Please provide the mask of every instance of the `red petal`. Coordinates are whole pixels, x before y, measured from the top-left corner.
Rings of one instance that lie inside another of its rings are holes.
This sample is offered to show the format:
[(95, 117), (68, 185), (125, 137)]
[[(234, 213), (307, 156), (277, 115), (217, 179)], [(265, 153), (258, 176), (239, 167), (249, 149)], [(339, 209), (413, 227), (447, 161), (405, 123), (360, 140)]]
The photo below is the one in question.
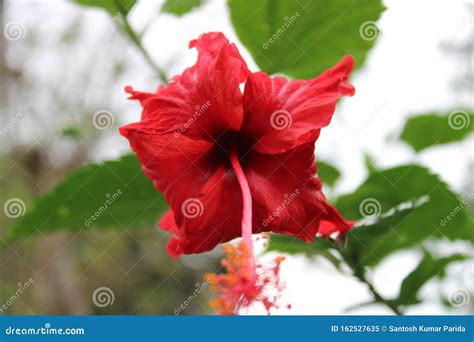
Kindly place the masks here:
[[(148, 105), (148, 104), (156, 95), (156, 93), (152, 93), (136, 91), (130, 86), (126, 86), (125, 91), (130, 94), (129, 100), (130, 99), (139, 100), (143, 108), (142, 115), (142, 120), (150, 115), (152, 116), (156, 114), (155, 112), (154, 114), (155, 107), (152, 105)], [(157, 92), (161, 91), (163, 88), (163, 86), (159, 86)]]
[(148, 127), (143, 128), (143, 123), (133, 123), (120, 128), (121, 134), (128, 138), (132, 149), (136, 154), (142, 165), (142, 170), (153, 182), (156, 188), (165, 195), (172, 208), (184, 199), (199, 193), (218, 165), (213, 161), (212, 154), (213, 144), (203, 140), (192, 140), (182, 135), (166, 134), (165, 135), (148, 133)]
[(282, 77), (270, 78), (267, 74), (260, 72), (252, 74), (246, 84), (244, 94), (244, 106), (245, 116), (242, 131), (249, 135), (257, 138), (258, 142), (255, 147), (257, 151), (265, 153), (279, 153), (287, 151), (307, 142), (315, 141), (319, 133), (319, 129), (328, 125), (334, 112), (337, 99), (343, 96), (350, 96), (354, 95), (354, 88), (346, 81), (353, 67), (353, 60), (352, 56), (345, 56), (339, 64), (325, 72), (314, 80), (307, 81), (299, 80), (290, 82)]
[(175, 218), (180, 228), (180, 232), (176, 242), (172, 242), (177, 251), (187, 254), (204, 252), (211, 250), (220, 243), (225, 242), (237, 237), (241, 234), (241, 222), (242, 206), (239, 186), (234, 175), (222, 166), (216, 170), (212, 176), (207, 182), (198, 196), (189, 198), (182, 202), (180, 208), (175, 210)]
[(245, 62), (241, 56), (235, 44), (230, 44), (225, 36), (220, 32), (211, 32), (209, 33), (203, 34), (197, 39), (190, 41), (189, 46), (191, 48), (196, 47), (199, 53), (198, 62), (205, 63), (206, 60), (211, 61), (219, 56), (220, 50), (225, 47), (227, 56), (236, 60), (241, 64), (238, 65), (240, 73), (239, 74), (239, 79), (240, 83), (245, 81), (250, 73)]
[(171, 239), (167, 249), (171, 255), (176, 257), (183, 253), (187, 254), (211, 250), (218, 244), (232, 239), (240, 235), (240, 225), (242, 206), (239, 186), (232, 172), (228, 171), (213, 154), (213, 144), (202, 140), (193, 140), (183, 135), (165, 134), (150, 134), (142, 130), (141, 123), (124, 126), (120, 129), (121, 133), (129, 139), (132, 148), (136, 153), (141, 163), (144, 173), (151, 179), (158, 190), (163, 193), (172, 210), (165, 215), (160, 222), (160, 227), (174, 234), (176, 238)]
[(325, 213), (322, 215), (320, 225), (318, 232), (321, 236), (326, 237), (330, 237), (334, 239), (340, 238), (356, 223), (353, 221), (346, 221), (334, 207), (326, 203), (325, 204)]
[(192, 41), (189, 46), (198, 48), (198, 59), (195, 65), (185, 70), (182, 75), (174, 77), (173, 81), (168, 86), (160, 88), (156, 94), (134, 92), (129, 88), (132, 93), (132, 97), (140, 100), (144, 108), (142, 118), (142, 128), (147, 127), (149, 132), (164, 134), (169, 133), (179, 133), (194, 139), (210, 141), (228, 129), (238, 130), (242, 124), (243, 116), (242, 96), (239, 85), (245, 79), (249, 72), (245, 63), (234, 44), (230, 44), (222, 33), (207, 33)]
[(285, 234), (294, 235), (308, 242), (312, 241), (318, 231), (324, 227), (324, 233), (330, 228), (331, 232), (338, 231), (344, 233), (351, 227), (340, 216), (336, 216), (337, 211), (326, 203), (324, 196), (321, 191), (321, 181), (315, 177), (314, 144), (303, 144), (296, 148), (284, 153), (272, 155), (256, 152), (251, 155), (246, 172), (254, 201), (254, 211), (255, 215), (254, 224), (258, 231), (271, 231)]
[(174, 214), (173, 210), (168, 210), (162, 217), (159, 222), (159, 227), (174, 234), (179, 234), (180, 231), (176, 224), (174, 217)]

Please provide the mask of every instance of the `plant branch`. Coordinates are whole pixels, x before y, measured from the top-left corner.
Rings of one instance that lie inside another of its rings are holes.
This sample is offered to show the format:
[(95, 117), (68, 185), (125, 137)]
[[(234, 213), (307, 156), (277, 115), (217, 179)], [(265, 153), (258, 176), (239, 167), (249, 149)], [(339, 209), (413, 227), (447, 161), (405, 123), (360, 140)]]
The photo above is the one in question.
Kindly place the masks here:
[(381, 303), (385, 305), (389, 308), (397, 315), (403, 315), (402, 311), (395, 305), (393, 304), (388, 300), (381, 296), (374, 286), (362, 273), (355, 270), (353, 270), (354, 272), (354, 276), (368, 287), (376, 302)]
[(126, 9), (123, 6), (118, 0), (115, 0), (115, 3), (119, 11), (122, 16), (120, 21), (115, 21), (118, 25), (124, 32), (138, 49), (141, 53), (145, 59), (152, 68), (160, 80), (164, 84), (168, 84), (168, 79), (167, 75), (163, 69), (153, 60), (148, 52), (144, 47), (141, 42), (139, 35), (133, 29), (128, 21)]
[(342, 259), (352, 271), (353, 276), (355, 276), (358, 280), (366, 285), (374, 298), (375, 302), (378, 303), (383, 304), (389, 308), (394, 314), (399, 315), (403, 315), (402, 311), (394, 304), (387, 299), (383, 297), (371, 282), (367, 279), (365, 275), (364, 270), (358, 267), (358, 262), (343, 252), (342, 245), (338, 245), (336, 249), (339, 253)]

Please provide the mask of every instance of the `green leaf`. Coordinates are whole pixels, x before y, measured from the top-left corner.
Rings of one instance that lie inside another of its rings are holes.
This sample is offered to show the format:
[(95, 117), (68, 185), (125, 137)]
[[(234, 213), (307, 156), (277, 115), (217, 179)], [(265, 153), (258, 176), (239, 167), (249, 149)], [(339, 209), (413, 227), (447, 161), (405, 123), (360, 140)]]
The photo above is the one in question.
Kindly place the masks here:
[(366, 168), (369, 173), (374, 173), (378, 172), (378, 168), (377, 168), (375, 160), (372, 156), (368, 154), (364, 154), (364, 161)]
[(167, 206), (162, 195), (155, 190), (152, 184), (144, 175), (141, 170), (140, 164), (134, 155), (127, 155), (116, 161), (109, 161), (99, 164), (93, 164), (80, 168), (64, 178), (54, 189), (35, 201), (33, 206), (27, 208), (25, 216), (10, 230), (7, 241), (30, 237), (37, 232), (48, 233), (63, 229), (68, 229), (74, 231), (91, 227), (111, 227), (122, 229), (145, 223), (154, 224), (159, 215), (164, 212)]
[(467, 259), (467, 256), (456, 254), (448, 257), (436, 258), (426, 251), (424, 251), (424, 255), (421, 261), (415, 269), (411, 273), (406, 276), (401, 285), (398, 298), (392, 301), (397, 306), (403, 306), (416, 304), (420, 302), (418, 295), (421, 288), (431, 279), (435, 277), (444, 277), (444, 271), (448, 265), (454, 262)]
[(72, 1), (82, 6), (95, 7), (104, 9), (109, 13), (114, 16), (120, 14), (126, 16), (130, 11), (135, 4), (137, 0), (74, 0)]
[(382, 256), (380, 251), (376, 251), (378, 254), (369, 250), (365, 250), (363, 246), (371, 246), (384, 241), (385, 237), (389, 235), (393, 232), (393, 228), (400, 224), (410, 213), (426, 203), (424, 197), (415, 201), (406, 202), (380, 215), (363, 219), (357, 222), (355, 226), (345, 235), (344, 244), (342, 251), (344, 259), (356, 272), (364, 272), (366, 265), (375, 266), (384, 256), (390, 254), (390, 251)]
[(329, 163), (327, 162), (322, 161), (318, 161), (317, 164), (317, 173), (323, 183), (331, 187), (332, 187), (336, 184), (339, 179), (341, 175), (341, 174), (338, 169)]
[(164, 12), (176, 15), (177, 16), (182, 16), (187, 13), (191, 11), (193, 9), (202, 5), (202, 0), (166, 0), (161, 9), (163, 13)]
[[(417, 165), (407, 165), (393, 168), (369, 175), (368, 179), (357, 189), (353, 193), (340, 197), (336, 202), (336, 206), (345, 218), (355, 220), (363, 218), (370, 221), (381, 215), (383, 219), (363, 227), (354, 228), (347, 235), (345, 252), (355, 264), (362, 266), (374, 266), (386, 256), (396, 251), (418, 245), (425, 240), (445, 238), (451, 240), (460, 240), (473, 241), (473, 226), (466, 209), (468, 198), (462, 199), (452, 192), (446, 184), (424, 167)], [(398, 214), (384, 218), (382, 214), (402, 203), (402, 210), (406, 202), (414, 209), (409, 211), (401, 210)]]
[(380, 0), (341, 0), (337, 1), (317, 0), (289, 1), (248, 0), (232, 0), (228, 2), (233, 25), (241, 41), (250, 52), (261, 70), (271, 74), (276, 73), (282, 73), (295, 78), (310, 79), (337, 63), (343, 56), (349, 54), (353, 55), (358, 67), (364, 63), (368, 50), (373, 46), (379, 32), (375, 22), (380, 16), (384, 8)]
[[(368, 241), (378, 238), (389, 232), (389, 226), (399, 222), (412, 210), (416, 207), (414, 205), (410, 207), (405, 206), (404, 208), (397, 210), (390, 210), (385, 214), (372, 219), (359, 222), (352, 230), (347, 233), (345, 241), (346, 245), (343, 250), (343, 256), (345, 260), (356, 268), (360, 266), (363, 268), (363, 264), (359, 262), (359, 256), (350, 248), (353, 243), (349, 241), (355, 237), (357, 242), (356, 247), (364, 241)], [(271, 234), (267, 251), (278, 251), (293, 255), (300, 254), (304, 254), (309, 257), (316, 256), (323, 256), (331, 262), (338, 268), (342, 261), (336, 256), (341, 250), (331, 239), (325, 238), (316, 238), (309, 244), (296, 237), (278, 234)]]
[(406, 123), (399, 138), (407, 143), (417, 152), (429, 147), (463, 140), (467, 136), (473, 132), (474, 114), (463, 110), (456, 110), (447, 115), (443, 115), (436, 113), (423, 114), (410, 118)]
[(312, 243), (308, 244), (302, 240), (298, 238), (290, 236), (278, 234), (271, 234), (267, 251), (276, 251), (294, 255), (297, 254), (304, 254), (309, 257), (316, 256), (322, 256), (331, 262), (334, 266), (339, 267), (342, 261), (338, 259), (333, 252), (336, 251), (336, 245), (329, 239), (318, 238), (314, 239)]

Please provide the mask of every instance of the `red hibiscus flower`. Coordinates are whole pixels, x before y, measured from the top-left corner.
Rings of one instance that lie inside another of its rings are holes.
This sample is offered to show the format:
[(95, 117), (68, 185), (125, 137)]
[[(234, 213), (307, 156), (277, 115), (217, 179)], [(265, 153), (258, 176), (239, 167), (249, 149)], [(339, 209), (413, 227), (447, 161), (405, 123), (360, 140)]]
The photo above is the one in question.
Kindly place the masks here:
[[(127, 86), (132, 99), (140, 100), (143, 107), (141, 121), (120, 128), (121, 134), (129, 140), (142, 165), (143, 171), (165, 197), (171, 208), (158, 225), (174, 235), (168, 243), (167, 249), (171, 256), (209, 251), (217, 245), (243, 236), (243, 244), (230, 252), (226, 265), (228, 271), (243, 263), (248, 271), (246, 277), (253, 278), (260, 267), (253, 262), (251, 233), (274, 232), (296, 236), (310, 243), (317, 234), (327, 237), (341, 236), (353, 225), (341, 217), (337, 210), (326, 202), (320, 181), (316, 176), (314, 146), (322, 128), (330, 123), (338, 97), (354, 95), (354, 88), (346, 81), (353, 67), (353, 58), (346, 55), (339, 64), (312, 80), (289, 81), (283, 77), (272, 77), (262, 72), (251, 73), (234, 44), (230, 44), (222, 33), (207, 33), (189, 43), (198, 50), (198, 61), (166, 86), (160, 86), (155, 93), (138, 92)], [(246, 292), (250, 303), (255, 297), (271, 306), (261, 290), (256, 276), (252, 289)], [(229, 288), (240, 287), (239, 282), (216, 276), (213, 281)], [(220, 303), (221, 310), (227, 303)], [(236, 255), (245, 258), (244, 263)], [(243, 93), (240, 87), (245, 82)]]

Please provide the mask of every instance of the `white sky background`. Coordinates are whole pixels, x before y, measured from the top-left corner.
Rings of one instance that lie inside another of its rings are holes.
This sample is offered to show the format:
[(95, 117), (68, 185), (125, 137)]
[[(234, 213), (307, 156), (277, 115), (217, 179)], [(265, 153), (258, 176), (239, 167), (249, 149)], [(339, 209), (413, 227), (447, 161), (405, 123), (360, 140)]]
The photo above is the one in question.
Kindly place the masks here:
[[(396, 137), (409, 115), (435, 110), (448, 111), (465, 106), (473, 106), (472, 98), (461, 97), (453, 88), (452, 83), (459, 74), (459, 60), (439, 48), (443, 42), (462, 41), (469, 33), (472, 17), (466, 7), (467, 1), (402, 1), (390, 0), (385, 2), (387, 8), (378, 24), (382, 32), (378, 42), (371, 51), (363, 69), (355, 73), (351, 80), (356, 88), (356, 96), (342, 100), (330, 126), (323, 130), (317, 144), (318, 158), (334, 163), (344, 174), (335, 193), (351, 192), (366, 176), (363, 158), (364, 153), (369, 153), (382, 168), (416, 161), (430, 167), (457, 191), (462, 191), (468, 178), (468, 165), (473, 159), (473, 137), (461, 143), (431, 149), (417, 157), (408, 146), (393, 139), (388, 142), (387, 137)], [(196, 52), (187, 48), (189, 41), (207, 31), (223, 31), (231, 41), (235, 41), (252, 71), (258, 70), (250, 55), (240, 43), (231, 25), (225, 1), (209, 0), (206, 5), (181, 18), (165, 14), (155, 15), (160, 3), (156, 1), (141, 1), (130, 14), (131, 24), (139, 31), (151, 22), (143, 43), (154, 59), (172, 75), (181, 73), (184, 68), (194, 63)], [(370, 298), (364, 286), (346, 276), (342, 276), (324, 261), (311, 262), (304, 257), (290, 257), (284, 262), (283, 273), (287, 286), (284, 302), (291, 302), (293, 310), (280, 312), (290, 314), (340, 314), (349, 305), (359, 303)], [(96, 47), (98, 41), (106, 39), (110, 20), (107, 15), (97, 10), (86, 11), (62, 1), (39, 1), (34, 5), (37, 10), (24, 12), (32, 1), (21, 0), (10, 5), (7, 20), (19, 20), (37, 28), (37, 34), (47, 42), (49, 33), (61, 31), (82, 10), (87, 24), (81, 53), (70, 52), (78, 61), (92, 53), (87, 48), (88, 41)], [(117, 123), (121, 124), (139, 120), (139, 104), (128, 102), (122, 90), (125, 84), (133, 85), (136, 89), (151, 91), (157, 86), (141, 57), (135, 51), (131, 43), (125, 54), (131, 54), (138, 66), (127, 74), (124, 83), (115, 85), (114, 105)], [(375, 275), (374, 280), (383, 295), (395, 295), (400, 281), (419, 261), (412, 252), (403, 252), (386, 260)], [(116, 157), (129, 151), (128, 143), (117, 134), (106, 138), (97, 155), (97, 159)], [(45, 48), (29, 66), (31, 74), (38, 78), (52, 78), (45, 65), (53, 65), (59, 61), (49, 60), (49, 51)], [(444, 313), (442, 306), (435, 304), (425, 304), (408, 312), (423, 314)], [(356, 314), (382, 314), (390, 312), (382, 307), (371, 307), (352, 312)], [(422, 292), (429, 297), (432, 283)], [(473, 276), (472, 268), (461, 271)], [(467, 277), (472, 290), (472, 278)], [(95, 58), (101, 57), (99, 52)]]

